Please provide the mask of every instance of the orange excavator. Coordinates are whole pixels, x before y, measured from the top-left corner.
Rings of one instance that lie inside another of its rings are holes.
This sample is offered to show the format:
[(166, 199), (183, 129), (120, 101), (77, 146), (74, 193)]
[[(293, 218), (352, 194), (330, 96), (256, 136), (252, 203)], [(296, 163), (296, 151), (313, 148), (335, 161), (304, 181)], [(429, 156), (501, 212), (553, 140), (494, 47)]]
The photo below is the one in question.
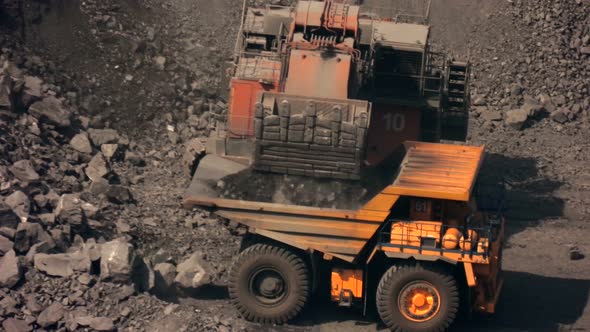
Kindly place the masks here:
[[(263, 323), (286, 323), (298, 315), (312, 297), (326, 291), (339, 306), (369, 308), (374, 306), (385, 324), (394, 331), (444, 331), (452, 324), (460, 307), (473, 311), (494, 313), (502, 285), (501, 267), (504, 221), (500, 210), (487, 210), (478, 199), (478, 176), (485, 156), (484, 147), (439, 143), (443, 140), (465, 141), (467, 131), (469, 63), (450, 60), (430, 50), (428, 18), (429, 2), (411, 1), (416, 10), (404, 13), (396, 7), (379, 8), (369, 0), (359, 4), (342, 1), (299, 1), (293, 6), (245, 7), (231, 72), (228, 120), (209, 139), (184, 200), (184, 207), (212, 210), (219, 217), (233, 221), (244, 229), (241, 249), (230, 271), (229, 290), (231, 301), (245, 319)], [(367, 197), (346, 208), (327, 208), (258, 200), (228, 199), (215, 190), (221, 180), (245, 172), (326, 181), (383, 183)], [(381, 181), (372, 181), (379, 174)]]

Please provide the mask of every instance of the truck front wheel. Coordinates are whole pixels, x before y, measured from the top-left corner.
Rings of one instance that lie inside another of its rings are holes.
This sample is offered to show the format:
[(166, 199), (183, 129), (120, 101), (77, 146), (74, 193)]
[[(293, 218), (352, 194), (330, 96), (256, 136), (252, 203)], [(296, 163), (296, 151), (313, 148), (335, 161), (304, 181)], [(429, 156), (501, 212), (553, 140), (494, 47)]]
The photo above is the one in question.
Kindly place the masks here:
[(298, 256), (286, 249), (266, 244), (256, 244), (249, 247), (239, 254), (230, 271), (228, 288), (231, 301), (244, 318), (254, 322), (263, 323), (282, 324), (292, 319), (299, 314), (308, 300), (310, 292), (309, 274), (305, 262)]
[(454, 320), (459, 307), (459, 294), (456, 282), (453, 276), (438, 268), (417, 265), (409, 266), (393, 266), (383, 275), (377, 290), (377, 309), (383, 321), (392, 331), (401, 332), (441, 332), (446, 330)]

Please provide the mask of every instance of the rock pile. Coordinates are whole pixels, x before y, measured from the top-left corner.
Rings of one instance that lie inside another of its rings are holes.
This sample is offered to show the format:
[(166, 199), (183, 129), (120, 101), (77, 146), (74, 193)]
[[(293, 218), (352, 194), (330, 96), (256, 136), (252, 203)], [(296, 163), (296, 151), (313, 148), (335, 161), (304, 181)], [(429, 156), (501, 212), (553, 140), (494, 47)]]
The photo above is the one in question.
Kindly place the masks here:
[[(588, 125), (590, 120), (590, 85), (587, 78), (590, 74), (590, 7), (586, 1), (561, 1), (512, 1), (507, 15), (515, 23), (504, 26), (519, 26), (518, 34), (506, 31), (504, 41), (478, 45), (474, 45), (475, 52), (471, 56), (475, 59), (476, 73), (475, 85), (474, 112), (486, 126), (497, 127), (503, 119), (507, 127), (516, 130), (521, 130), (540, 122), (542, 126), (547, 125), (559, 129), (577, 120)], [(486, 38), (488, 31), (478, 31), (474, 33)]]
[[(124, 178), (114, 170), (114, 164), (127, 164), (131, 167), (145, 167), (144, 155), (134, 149), (135, 145), (113, 129), (90, 127), (88, 119), (77, 115), (76, 109), (54, 91), (38, 77), (28, 75), (15, 65), (7, 60), (0, 54), (0, 170), (0, 322), (4, 331), (25, 331), (62, 328), (72, 331), (79, 327), (87, 327), (99, 331), (113, 331), (119, 320), (125, 320), (125, 316), (97, 317), (93, 306), (100, 305), (99, 294), (108, 290), (123, 300), (139, 291), (150, 291), (157, 285), (161, 291), (163, 286), (155, 277), (150, 262), (146, 262), (127, 236), (121, 236), (110, 241), (115, 223), (108, 218), (110, 211), (135, 201), (130, 186), (132, 181)], [(188, 261), (170, 269), (157, 268), (170, 282), (170, 273), (174, 274), (169, 290), (178, 287), (194, 288), (210, 282), (209, 268), (199, 256), (193, 255)], [(54, 289), (65, 296), (48, 296), (36, 291), (43, 281), (43, 287), (51, 278), (64, 279)]]

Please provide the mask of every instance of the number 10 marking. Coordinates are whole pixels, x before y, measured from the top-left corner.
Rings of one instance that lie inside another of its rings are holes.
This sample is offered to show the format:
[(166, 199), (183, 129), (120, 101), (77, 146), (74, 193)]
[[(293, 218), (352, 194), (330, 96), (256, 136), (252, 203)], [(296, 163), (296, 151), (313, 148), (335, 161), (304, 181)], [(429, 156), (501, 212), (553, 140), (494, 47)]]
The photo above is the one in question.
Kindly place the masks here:
[(389, 113), (384, 116), (386, 131), (389, 131), (400, 132), (404, 130), (406, 125), (406, 119), (404, 114), (398, 113), (392, 114), (394, 113)]

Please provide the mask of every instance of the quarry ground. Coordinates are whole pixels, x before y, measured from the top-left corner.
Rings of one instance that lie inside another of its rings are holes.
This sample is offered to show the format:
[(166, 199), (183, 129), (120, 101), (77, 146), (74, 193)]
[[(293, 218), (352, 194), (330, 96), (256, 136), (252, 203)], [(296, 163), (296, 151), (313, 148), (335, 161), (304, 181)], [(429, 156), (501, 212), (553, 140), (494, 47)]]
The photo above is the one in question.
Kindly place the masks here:
[[(114, 309), (130, 306), (134, 330), (163, 331), (236, 331), (371, 331), (384, 328), (374, 314), (362, 318), (358, 311), (339, 309), (323, 303), (313, 303), (296, 323), (286, 326), (259, 326), (242, 321), (229, 303), (225, 286), (229, 266), (238, 249), (239, 239), (206, 213), (185, 211), (180, 207), (181, 196), (189, 181), (179, 161), (184, 145), (192, 137), (205, 136), (212, 125), (201, 114), (225, 107), (224, 90), (220, 79), (224, 61), (231, 59), (242, 3), (236, 0), (80, 0), (26, 1), (18, 16), (1, 16), (5, 24), (0, 33), (0, 47), (19, 65), (27, 66), (30, 73), (59, 88), (58, 95), (67, 95), (79, 114), (95, 119), (129, 137), (147, 162), (140, 170), (128, 163), (112, 166), (121, 177), (142, 179), (131, 187), (136, 202), (111, 211), (107, 216), (130, 225), (129, 235), (146, 258), (162, 248), (178, 261), (193, 251), (201, 250), (215, 271), (214, 286), (194, 296), (163, 300), (147, 294), (139, 294)], [(496, 316), (477, 316), (457, 322), (454, 331), (590, 331), (590, 258), (570, 260), (572, 250), (590, 255), (590, 61), (572, 41), (577, 38), (588, 45), (590, 38), (590, 2), (571, 0), (434, 0), (431, 15), (433, 43), (458, 58), (468, 57), (473, 65), (473, 106), (468, 144), (485, 144), (490, 152), (488, 170), (506, 176), (508, 186), (507, 227), (508, 239), (504, 254), (505, 284)], [(515, 129), (507, 113), (546, 93), (556, 108), (531, 118)], [(35, 55), (43, 65), (26, 65)], [(192, 114), (198, 116), (196, 126), (188, 126)]]

